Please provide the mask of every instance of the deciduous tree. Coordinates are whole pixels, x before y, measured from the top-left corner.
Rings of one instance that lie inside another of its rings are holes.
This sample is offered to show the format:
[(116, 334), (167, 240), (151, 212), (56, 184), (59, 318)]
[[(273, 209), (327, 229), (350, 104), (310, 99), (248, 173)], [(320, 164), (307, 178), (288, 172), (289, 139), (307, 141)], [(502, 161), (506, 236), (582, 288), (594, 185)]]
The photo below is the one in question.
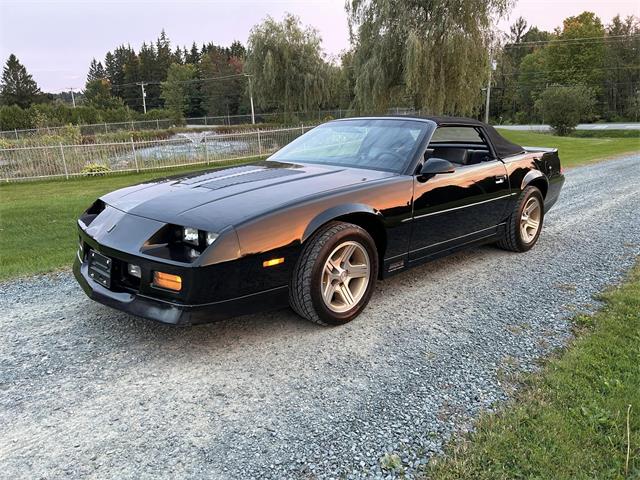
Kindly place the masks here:
[(491, 18), (506, 13), (510, 0), (437, 0), (409, 2), (402, 0), (349, 0), (347, 4), (351, 34), (355, 44), (354, 64), (357, 74), (355, 89), (356, 104), (363, 111), (383, 111), (394, 103), (423, 109), (431, 113), (472, 114), (482, 103), (482, 88), (488, 73), (488, 51), (492, 35)]
[(541, 95), (536, 103), (536, 107), (542, 114), (545, 122), (552, 126), (558, 135), (566, 135), (573, 131), (581, 120), (587, 120), (592, 113), (595, 105), (595, 96), (593, 90), (582, 85), (568, 86), (550, 85)]
[(259, 107), (266, 109), (274, 109), (287, 113), (318, 109), (327, 95), (327, 81), (325, 64), (320, 47), (320, 38), (316, 30), (310, 27), (303, 27), (297, 17), (288, 13), (280, 23), (270, 17), (252, 29), (248, 42), (245, 72), (252, 76), (255, 99)]
[(87, 82), (84, 92), (84, 101), (85, 105), (99, 109), (112, 109), (122, 107), (123, 103), (121, 99), (112, 95), (111, 92), (111, 88), (108, 80), (103, 78), (97, 78)]

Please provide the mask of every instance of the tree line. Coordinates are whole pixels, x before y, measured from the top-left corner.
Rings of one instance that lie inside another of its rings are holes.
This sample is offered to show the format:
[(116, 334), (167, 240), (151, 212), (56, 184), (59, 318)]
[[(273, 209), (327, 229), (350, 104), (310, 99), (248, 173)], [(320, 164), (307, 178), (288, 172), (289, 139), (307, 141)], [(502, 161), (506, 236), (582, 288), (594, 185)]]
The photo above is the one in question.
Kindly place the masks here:
[[(381, 113), (392, 107), (414, 108), (433, 114), (482, 116), (487, 82), (492, 73), (490, 115), (493, 122), (538, 123), (559, 115), (584, 120), (637, 120), (640, 113), (640, 27), (637, 17), (616, 17), (607, 26), (591, 11), (567, 18), (554, 32), (543, 31), (519, 18), (505, 35), (496, 35), (491, 21), (507, 13), (510, 0), (433, 0), (427, 4), (390, 0), (349, 0), (346, 5), (352, 46), (337, 58), (329, 58), (323, 53), (320, 35), (313, 27), (302, 25), (298, 18), (289, 14), (279, 21), (269, 17), (251, 30), (246, 46), (236, 41), (226, 48), (212, 43), (173, 49), (164, 30), (155, 42), (144, 43), (138, 51), (124, 44), (107, 53), (103, 60), (92, 59), (84, 90), (75, 98), (87, 116), (100, 117), (141, 117), (146, 105), (147, 116), (169, 116), (179, 123), (183, 117), (244, 114), (249, 112), (249, 93), (253, 94), (256, 106), (262, 112), (280, 112), (290, 116), (297, 111), (348, 108), (360, 113)], [(0, 107), (0, 122), (4, 130), (9, 124), (7, 118), (23, 110), (23, 116), (39, 122), (67, 120), (73, 114), (63, 114), (51, 105), (68, 104), (69, 96), (44, 95), (16, 57), (11, 54), (3, 71), (0, 102), (14, 109), (10, 116)]]

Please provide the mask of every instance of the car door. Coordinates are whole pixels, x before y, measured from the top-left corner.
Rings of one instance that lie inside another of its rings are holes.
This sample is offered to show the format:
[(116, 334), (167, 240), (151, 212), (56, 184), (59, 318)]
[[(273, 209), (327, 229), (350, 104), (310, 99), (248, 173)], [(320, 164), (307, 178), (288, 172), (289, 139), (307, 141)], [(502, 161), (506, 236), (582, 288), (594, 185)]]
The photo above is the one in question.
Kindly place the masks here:
[(413, 222), (410, 244), (409, 261), (418, 260), (466, 243), (494, 234), (503, 218), (510, 195), (510, 190), (506, 169), (502, 161), (494, 156), (480, 129), (476, 127), (456, 126), (454, 127), (439, 127), (433, 135), (425, 156), (437, 156), (451, 161), (456, 169), (451, 173), (438, 174), (426, 179), (417, 174), (414, 179), (414, 195)]

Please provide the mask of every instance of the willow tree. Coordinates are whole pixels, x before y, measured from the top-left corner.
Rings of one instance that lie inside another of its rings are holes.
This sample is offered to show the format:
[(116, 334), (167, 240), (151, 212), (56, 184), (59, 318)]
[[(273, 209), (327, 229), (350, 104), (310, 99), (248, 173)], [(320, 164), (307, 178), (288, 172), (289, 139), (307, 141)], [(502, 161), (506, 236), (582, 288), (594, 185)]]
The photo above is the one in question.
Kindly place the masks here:
[(365, 111), (381, 111), (396, 103), (423, 109), (430, 113), (473, 114), (482, 103), (482, 89), (486, 81), (489, 65), (489, 47), (492, 37), (492, 19), (504, 15), (512, 0), (348, 0), (347, 5), (351, 35), (355, 48), (354, 67), (356, 71), (355, 98), (356, 107)]
[(328, 93), (327, 67), (323, 58), (320, 44), (321, 40), (316, 30), (309, 27), (302, 27), (299, 19), (288, 13), (280, 23), (270, 17), (252, 29), (248, 41), (246, 61), (244, 70), (251, 78), (255, 100), (259, 107), (265, 109), (275, 109), (286, 113), (316, 109), (323, 103)]

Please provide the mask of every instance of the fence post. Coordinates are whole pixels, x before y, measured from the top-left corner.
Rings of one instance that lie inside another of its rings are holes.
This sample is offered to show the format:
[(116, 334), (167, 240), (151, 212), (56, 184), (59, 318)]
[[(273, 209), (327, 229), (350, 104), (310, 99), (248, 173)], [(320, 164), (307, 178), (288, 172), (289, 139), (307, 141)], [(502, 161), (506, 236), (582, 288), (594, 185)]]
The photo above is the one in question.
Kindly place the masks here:
[(207, 126), (207, 117), (205, 114), (204, 121), (204, 125)]
[(262, 151), (261, 138), (260, 129), (258, 129), (257, 132), (258, 147), (258, 151), (259, 155), (262, 155)]
[(19, 140), (17, 129), (18, 128), (14, 129), (16, 140)]
[(205, 132), (203, 137), (205, 156), (205, 160), (207, 164), (208, 166), (209, 164), (209, 156), (206, 139), (207, 135), (207, 132)]
[(160, 129), (159, 124), (159, 119), (156, 119), (156, 125), (158, 131)]
[(304, 124), (301, 123), (301, 135), (304, 134)]
[(107, 123), (105, 121), (104, 125), (105, 133), (108, 133)]
[(139, 168), (138, 164), (137, 157), (134, 140), (133, 141), (133, 136), (130, 137), (132, 149), (135, 164), (136, 168), (136, 172), (140, 173), (139, 172)]
[(64, 169), (65, 176), (68, 181), (69, 178), (68, 172), (67, 168), (66, 161), (64, 153), (64, 149), (62, 143), (60, 142), (59, 144), (61, 155), (62, 160)]

